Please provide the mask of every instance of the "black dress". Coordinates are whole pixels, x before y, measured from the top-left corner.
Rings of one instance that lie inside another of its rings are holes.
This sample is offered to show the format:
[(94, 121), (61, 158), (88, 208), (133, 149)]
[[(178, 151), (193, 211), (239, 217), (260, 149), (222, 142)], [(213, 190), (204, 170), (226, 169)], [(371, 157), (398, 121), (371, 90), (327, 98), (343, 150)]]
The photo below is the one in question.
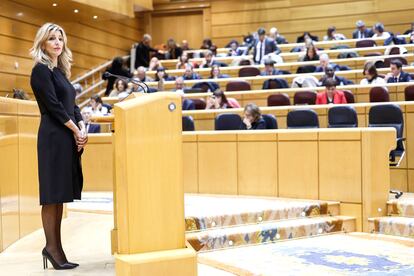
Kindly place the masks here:
[(31, 79), (31, 86), (37, 101), (41, 115), (37, 144), (40, 205), (58, 203), (71, 202), (75, 199), (81, 199), (81, 193), (83, 186), (83, 178), (81, 164), (81, 157), (83, 149), (79, 152), (77, 150), (76, 142), (71, 130), (64, 125), (70, 119), (77, 123), (82, 120), (79, 108), (75, 103), (75, 90), (62, 71), (56, 67), (51, 71), (46, 65), (37, 63), (32, 70)]

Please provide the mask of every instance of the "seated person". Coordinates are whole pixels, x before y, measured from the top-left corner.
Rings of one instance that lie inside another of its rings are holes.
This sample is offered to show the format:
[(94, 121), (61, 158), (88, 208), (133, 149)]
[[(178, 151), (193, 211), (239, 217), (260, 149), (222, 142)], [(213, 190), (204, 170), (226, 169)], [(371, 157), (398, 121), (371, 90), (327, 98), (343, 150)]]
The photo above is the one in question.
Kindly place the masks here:
[(122, 79), (117, 79), (114, 84), (114, 88), (109, 95), (109, 97), (118, 97), (119, 94), (126, 91), (128, 87), (127, 83)]
[(187, 40), (182, 40), (181, 47), (183, 51), (187, 51), (192, 49), (191, 48), (190, 49), (189, 44)]
[(385, 31), (384, 25), (381, 23), (376, 23), (374, 26), (374, 35), (371, 37), (375, 38), (379, 37), (387, 39), (392, 35), (390, 33)]
[[(234, 40), (229, 44), (230, 48), (229, 52), (227, 56), (240, 56), (245, 55), (245, 49), (239, 47), (239, 43), (235, 40)], [(244, 48), (246, 48), (245, 46)]]
[(340, 76), (336, 76), (334, 68), (332, 66), (328, 65), (325, 69), (325, 76), (322, 77), (319, 81), (322, 86), (326, 86), (326, 80), (331, 78), (332, 79), (336, 82), (336, 86), (352, 84), (352, 81), (350, 81), (345, 78)]
[(363, 85), (367, 85), (371, 84), (374, 85), (381, 86), (386, 84), (386, 81), (378, 75), (377, 69), (374, 63), (375, 62), (367, 62), (364, 67), (363, 72), (363, 76), (364, 74), (365, 78), (361, 80), (360, 84)]
[(101, 128), (99, 124), (93, 124), (90, 119), (92, 115), (91, 109), (83, 109), (81, 113), (82, 116), (85, 124), (87, 134), (88, 133), (99, 133), (101, 132)]
[(137, 68), (138, 69), (134, 71), (133, 76), (134, 77), (139, 79), (140, 81), (145, 82), (150, 82), (155, 81), (150, 77), (146, 76), (146, 71), (145, 67), (141, 66)]
[(408, 82), (412, 80), (410, 74), (403, 71), (402, 68), (403, 65), (401, 61), (397, 59), (390, 61), (390, 67), (391, 73), (386, 74), (385, 80), (389, 83)]
[(194, 80), (201, 79), (201, 78), (198, 74), (193, 71), (193, 66), (189, 64), (188, 63), (185, 67), (185, 71), (183, 77), (184, 80)]
[(176, 69), (185, 69), (186, 65), (191, 65), (189, 61), (187, 52), (185, 52), (178, 58), (178, 62), (176, 66)]
[(90, 104), (89, 108), (92, 115), (96, 115), (99, 116), (103, 115), (107, 115), (109, 112), (107, 107), (103, 106), (103, 102), (100, 96), (99, 95), (95, 95), (90, 98)]
[(208, 78), (212, 79), (229, 78), (229, 75), (223, 74), (221, 74), (220, 69), (221, 68), (217, 65), (213, 65), (211, 68), (210, 77)]
[(319, 60), (319, 56), (317, 52), (317, 49), (313, 43), (312, 43), (308, 45), (306, 49), (306, 53), (305, 56), (299, 58), (299, 61), (315, 61)]
[(167, 40), (167, 50), (165, 54), (165, 59), (176, 59), (183, 54), (183, 49), (177, 45), (177, 44), (174, 39), (171, 38)]
[(320, 63), (320, 65), (316, 67), (316, 71), (314, 72), (324, 72), (326, 67), (329, 65), (333, 67), (335, 71), (339, 71), (340, 69), (340, 68), (337, 64), (331, 63), (330, 64), (330, 59), (328, 55), (326, 53), (322, 53), (324, 54), (321, 54), (319, 59)]
[(143, 86), (142, 88), (140, 84), (139, 86), (140, 79), (136, 77), (133, 77), (131, 81), (131, 82), (128, 83), (128, 90), (125, 92), (120, 93), (118, 96), (118, 98), (124, 98), (130, 94), (136, 92), (143, 92)]
[(206, 109), (221, 109), (232, 108), (229, 103), (224, 93), (224, 92), (219, 89), (215, 90), (209, 98), (206, 105)]
[(165, 68), (164, 67), (160, 67), (156, 70), (155, 81), (165, 80), (163, 81), (172, 81), (176, 79), (172, 76), (169, 76), (166, 72)]
[(264, 71), (262, 71), (260, 75), (263, 76), (276, 75), (280, 75), (284, 73), (275, 68), (274, 67), (274, 63), (275, 63), (272, 59), (268, 58), (264, 61), (265, 66)]
[(171, 91), (178, 92), (184, 94), (184, 89), (188, 88), (185, 85), (183, 77), (177, 77), (175, 80), (175, 88)]
[(324, 41), (339, 40), (345, 40), (346, 38), (343, 34), (337, 33), (336, 32), (336, 27), (334, 26), (332, 26), (327, 29), (327, 36), (326, 34), (323, 38)]
[(157, 68), (161, 67), (161, 64), (158, 58), (157, 57), (153, 57), (150, 61), (148, 69), (149, 71), (153, 71), (157, 70)]
[(83, 89), (82, 85), (79, 83), (75, 83), (74, 85), (73, 83), (74, 90), (75, 88), (76, 95), (78, 95), (82, 93)]
[(305, 33), (301, 36), (297, 37), (297, 41), (295, 42), (300, 43), (301, 43), (309, 41), (318, 41), (318, 36), (314, 36), (312, 35), (308, 32), (303, 32)]
[(205, 60), (201, 63), (200, 68), (210, 68), (214, 65), (220, 65), (220, 63), (216, 62), (214, 59), (213, 52), (209, 50), (208, 49), (205, 53)]
[(274, 27), (272, 27), (269, 32), (269, 37), (274, 40), (277, 44), (286, 44), (288, 43), (284, 36), (283, 36), (278, 33), (278, 29)]
[(346, 104), (347, 102), (344, 94), (342, 91), (336, 90), (336, 81), (331, 78), (328, 78), (325, 83), (326, 91), (318, 93), (317, 95), (316, 104)]
[(244, 111), (244, 117), (240, 127), (240, 129), (244, 130), (265, 129), (266, 129), (266, 123), (262, 117), (261, 114), (260, 108), (256, 105), (252, 103), (250, 103), (245, 106)]
[(356, 25), (357, 29), (353, 32), (352, 37), (354, 39), (358, 39), (369, 38), (373, 36), (374, 34), (373, 30), (369, 28), (366, 28), (365, 24), (362, 20), (358, 20), (356, 23)]

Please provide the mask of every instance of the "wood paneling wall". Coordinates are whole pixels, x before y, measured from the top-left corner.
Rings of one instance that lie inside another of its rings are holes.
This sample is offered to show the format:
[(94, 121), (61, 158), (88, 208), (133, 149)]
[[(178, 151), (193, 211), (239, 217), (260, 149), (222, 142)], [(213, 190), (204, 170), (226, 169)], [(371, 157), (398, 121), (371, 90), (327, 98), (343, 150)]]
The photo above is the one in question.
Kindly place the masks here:
[(203, 11), (194, 11), (196, 12), (191, 12), (167, 14), (156, 14), (152, 15), (152, 19), (150, 32), (152, 35), (154, 45), (165, 44), (169, 38), (174, 38), (177, 43), (181, 44), (182, 40), (188, 40), (189, 44), (193, 47), (199, 47), (204, 37), (203, 24)]
[(123, 55), (128, 54), (132, 44), (138, 41), (141, 37), (143, 32), (140, 28), (140, 18), (99, 21), (77, 22), (61, 22), (54, 20), (47, 14), (41, 11), (10, 1), (4, 0), (0, 4), (0, 97), (12, 92), (11, 88), (22, 88), (33, 98), (29, 82), (31, 70), (33, 63), (29, 55), (29, 50), (32, 46), (34, 38), (39, 27), (46, 22), (52, 21), (61, 25), (67, 33), (68, 37), (68, 46), (72, 50), (74, 57), (74, 64), (72, 68), (72, 79), (105, 62), (118, 55)]
[(378, 22), (384, 23), (386, 28), (394, 32), (403, 32), (409, 28), (409, 23), (413, 21), (414, 1), (372, 0), (312, 0), (308, 1), (298, 0), (264, 0), (260, 1), (242, 0), (230, 0), (226, 1), (211, 1), (211, 19), (212, 37), (218, 46), (223, 46), (229, 41), (234, 38), (241, 40), (243, 35), (253, 31), (262, 26), (268, 30), (272, 27), (277, 27), (282, 34), (291, 42), (295, 42), (297, 36), (301, 35), (305, 30), (322, 38), (329, 26), (333, 25), (337, 27), (337, 32), (342, 33), (350, 39), (355, 28), (355, 22), (360, 19), (364, 20), (368, 27)]

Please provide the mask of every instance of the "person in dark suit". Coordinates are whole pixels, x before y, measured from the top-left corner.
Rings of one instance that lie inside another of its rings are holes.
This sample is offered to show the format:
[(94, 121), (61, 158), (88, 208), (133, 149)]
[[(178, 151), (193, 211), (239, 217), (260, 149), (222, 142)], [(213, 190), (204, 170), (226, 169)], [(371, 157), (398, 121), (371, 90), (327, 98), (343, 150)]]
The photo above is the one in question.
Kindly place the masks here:
[[(132, 76), (132, 75), (124, 66), (122, 57), (115, 57), (111, 65), (106, 71), (107, 72), (117, 75), (123, 76), (129, 78), (133, 77)], [(112, 76), (106, 77), (103, 73), (102, 78), (102, 79), (107, 80), (107, 87), (105, 92), (105, 96), (108, 96), (111, 92), (113, 88), (115, 82), (117, 78)]]
[(79, 108), (75, 103), (76, 92), (68, 79), (70, 74), (72, 55), (67, 46), (67, 38), (63, 29), (56, 24), (46, 23), (38, 31), (34, 40), (34, 44), (30, 52), (35, 62), (31, 75), (30, 83), (39, 107), (41, 116), (37, 141), (38, 169), (39, 191), (42, 222), (47, 244), (42, 251), (44, 268), (47, 268), (47, 259), (51, 262), (55, 269), (73, 269), (79, 265), (68, 261), (62, 247), (60, 231), (64, 202), (71, 202), (75, 199), (81, 199), (81, 193), (83, 186), (83, 179), (81, 163), (80, 159), (88, 139), (84, 123)]
[(273, 27), (269, 30), (269, 34), (270, 38), (271, 38), (275, 40), (277, 44), (286, 44), (288, 43), (284, 36), (279, 33), (277, 28)]
[(266, 123), (264, 119), (262, 118), (260, 108), (256, 105), (252, 103), (250, 103), (245, 106), (244, 111), (244, 118), (240, 127), (240, 129), (245, 130), (266, 129)]
[(316, 104), (346, 104), (347, 102), (344, 94), (342, 91), (336, 90), (336, 81), (330, 78), (326, 80), (325, 84), (326, 90), (317, 94)]
[(184, 80), (192, 80), (201, 79), (201, 78), (198, 74), (193, 71), (193, 66), (191, 64), (187, 64), (185, 68), (185, 71), (183, 77)]
[(134, 68), (138, 68), (139, 66), (148, 67), (149, 65), (150, 58), (150, 54), (151, 52), (156, 53), (160, 52), (159, 51), (151, 47), (150, 44), (152, 39), (150, 35), (148, 34), (144, 34), (143, 39), (137, 46), (136, 49), (136, 53), (135, 64)]
[(81, 115), (82, 115), (85, 125), (86, 131), (88, 133), (99, 133), (101, 132), (101, 128), (99, 124), (93, 124), (90, 119), (92, 115), (91, 109), (89, 108), (84, 108), (82, 111)]
[(397, 60), (392, 60), (390, 63), (390, 67), (391, 73), (387, 74), (386, 79), (388, 84), (389, 83), (408, 82), (410, 82), (412, 80), (410, 74), (403, 71), (402, 68), (403, 65), (401, 61), (396, 59)]
[(352, 33), (352, 38), (355, 39), (371, 38), (374, 34), (373, 30), (369, 28), (366, 27), (364, 22), (362, 20), (358, 20), (356, 23), (356, 25), (357, 29)]
[(330, 65), (328, 65), (325, 69), (325, 76), (322, 77), (319, 81), (322, 86), (326, 86), (326, 82), (328, 79), (332, 79), (335, 81), (335, 85), (337, 86), (344, 85), (352, 84), (352, 81), (346, 79), (346, 78), (339, 76), (336, 75), (335, 72), (334, 68)]
[(168, 59), (177, 59), (181, 56), (183, 52), (182, 48), (177, 45), (174, 39), (170, 38), (167, 42), (167, 47), (168, 49), (165, 55), (165, 58)]
[(269, 54), (272, 53), (280, 53), (280, 49), (277, 46), (275, 41), (267, 37), (266, 36), (266, 32), (264, 28), (259, 28), (257, 32), (258, 34), (258, 39), (254, 42), (252, 46), (253, 48), (253, 61), (257, 64), (262, 64), (264, 61), (264, 57)]
[(205, 59), (203, 62), (200, 66), (200, 68), (210, 68), (215, 65), (221, 66), (221, 63), (218, 62), (214, 60), (214, 56), (212, 51), (208, 50), (204, 53)]

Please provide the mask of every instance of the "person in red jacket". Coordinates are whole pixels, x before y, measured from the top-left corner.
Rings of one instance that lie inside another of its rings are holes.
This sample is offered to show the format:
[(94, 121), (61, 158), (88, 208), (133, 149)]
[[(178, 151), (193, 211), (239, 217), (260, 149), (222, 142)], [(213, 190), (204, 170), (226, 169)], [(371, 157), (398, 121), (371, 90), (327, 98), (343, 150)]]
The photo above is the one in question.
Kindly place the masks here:
[(326, 90), (317, 94), (316, 104), (346, 104), (347, 102), (344, 94), (342, 91), (336, 90), (336, 82), (334, 79), (330, 78), (325, 81), (325, 84)]

